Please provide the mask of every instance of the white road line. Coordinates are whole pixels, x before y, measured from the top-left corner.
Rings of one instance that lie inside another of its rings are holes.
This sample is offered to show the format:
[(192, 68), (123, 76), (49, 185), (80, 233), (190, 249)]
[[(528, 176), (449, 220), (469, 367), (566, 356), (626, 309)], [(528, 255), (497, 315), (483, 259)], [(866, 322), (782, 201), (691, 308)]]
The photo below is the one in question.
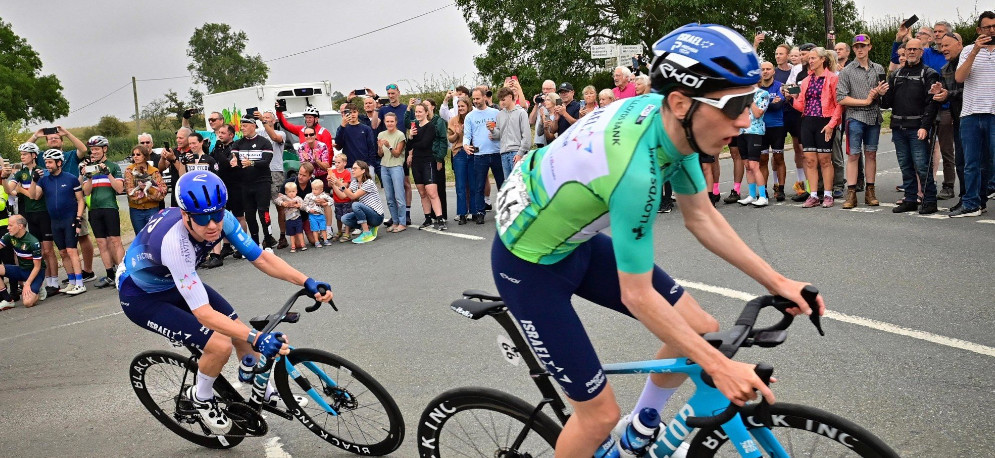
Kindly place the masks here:
[(441, 235), (445, 235), (454, 237), (477, 241), (484, 240), (484, 237), (477, 236), (447, 231), (440, 231), (433, 228), (426, 228), (420, 230)]
[[(823, 317), (852, 324), (858, 325), (885, 332), (917, 339), (949, 347), (972, 352), (987, 356), (995, 357), (995, 348), (963, 340), (899, 326), (889, 323), (828, 310)], [(756, 297), (749, 293), (697, 282), (675, 279), (681, 286), (744, 301), (748, 301)]]
[(995, 224), (995, 220), (977, 220), (978, 223)]
[(280, 443), (280, 436), (275, 436), (266, 441), (265, 447), (265, 456), (269, 458), (291, 458), (290, 454), (283, 450), (283, 444)]
[(4, 342), (17, 339), (36, 334), (50, 331), (61, 328), (89, 322), (117, 315), (123, 314), (122, 310), (117, 312), (111, 313), (69, 323), (54, 326), (8, 337), (0, 338), (0, 342)]

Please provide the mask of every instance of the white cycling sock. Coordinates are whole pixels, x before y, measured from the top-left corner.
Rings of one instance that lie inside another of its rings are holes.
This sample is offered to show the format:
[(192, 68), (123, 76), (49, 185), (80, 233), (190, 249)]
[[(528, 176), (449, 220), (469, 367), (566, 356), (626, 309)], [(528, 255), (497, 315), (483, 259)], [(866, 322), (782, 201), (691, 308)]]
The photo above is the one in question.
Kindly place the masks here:
[(800, 168), (796, 168), (796, 181), (800, 182), (805, 183), (806, 179), (806, 177), (804, 169)]
[(275, 390), (275, 387), (272, 378), (272, 376), (268, 381), (265, 392), (264, 399), (268, 401)]
[(648, 376), (642, 392), (633, 411), (634, 413), (638, 412), (647, 407), (655, 409), (659, 412), (662, 411), (671, 397), (677, 390), (677, 388), (666, 388), (658, 387)]
[(206, 401), (214, 397), (213, 389), (213, 385), (217, 377), (211, 377), (206, 375), (198, 370), (197, 375), (197, 385), (196, 396), (198, 401)]

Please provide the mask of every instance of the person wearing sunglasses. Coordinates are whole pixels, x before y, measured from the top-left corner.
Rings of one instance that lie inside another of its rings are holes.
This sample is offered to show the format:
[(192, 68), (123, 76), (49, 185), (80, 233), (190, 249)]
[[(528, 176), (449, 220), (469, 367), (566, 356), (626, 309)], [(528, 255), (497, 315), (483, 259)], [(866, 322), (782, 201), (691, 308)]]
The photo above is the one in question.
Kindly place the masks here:
[(304, 143), (306, 139), (303, 132), (304, 128), (311, 128), (315, 130), (318, 141), (322, 142), (330, 151), (333, 147), (333, 140), (332, 133), (320, 125), (320, 112), (313, 106), (307, 106), (304, 111), (305, 126), (301, 126), (295, 125), (288, 122), (283, 112), (278, 109), (276, 111), (276, 116), (280, 123), (286, 131), (299, 137), (299, 143)]
[[(178, 207), (165, 210), (154, 217), (136, 237), (126, 253), (126, 261), (118, 271), (119, 298), (125, 315), (136, 325), (181, 344), (194, 346), (202, 350), (195, 384), (184, 393), (213, 433), (222, 434), (231, 430), (232, 422), (214, 399), (213, 384), (235, 349), (239, 360), (251, 353), (258, 358), (260, 352), (270, 358), (290, 351), (282, 332), (261, 334), (245, 325), (229, 302), (200, 278), (195, 268), (222, 239), (226, 239), (258, 269), (270, 276), (306, 288), (316, 301), (327, 302), (333, 298), (329, 283), (315, 281), (292, 267), (273, 253), (265, 251), (243, 231), (237, 219), (225, 209), (227, 190), (221, 178), (208, 171), (186, 173), (176, 182)], [(264, 402), (284, 408), (271, 383), (267, 388)]]
[(159, 204), (164, 198), (166, 194), (166, 186), (158, 169), (150, 164), (149, 149), (142, 145), (136, 145), (132, 150), (130, 158), (133, 163), (124, 170), (125, 192), (128, 197), (130, 219), (134, 233), (138, 233), (159, 210)]
[[(557, 440), (556, 456), (590, 456), (618, 424), (627, 427), (628, 421), (619, 422), (620, 410), (593, 347), (570, 301), (574, 295), (640, 320), (653, 334), (668, 342), (654, 358), (688, 357), (704, 367), (722, 393), (739, 406), (760, 392), (772, 403), (773, 393), (754, 373), (754, 366), (729, 360), (699, 336), (718, 329), (718, 323), (654, 261), (660, 234), (654, 234), (654, 223), (664, 181), (671, 181), (685, 225), (705, 247), (755, 279), (768, 290), (796, 302), (791, 313), (821, 313), (824, 308), (820, 298), (818, 310), (811, 310), (800, 294), (805, 284), (785, 278), (759, 257), (739, 237), (709, 201), (698, 154), (716, 155), (751, 121), (746, 110), (753, 102), (760, 76), (759, 59), (748, 41), (732, 29), (717, 24), (690, 24), (673, 31), (654, 44), (650, 74), (653, 93), (616, 102), (576, 122), (552, 144), (529, 153), (514, 170), (497, 193), (494, 207), (497, 232), (491, 254), (492, 274), (501, 298), (529, 335), (542, 336), (530, 340), (570, 400), (573, 412)], [(678, 374), (651, 374), (634, 411), (649, 407), (661, 410), (686, 377)], [(611, 237), (600, 231), (611, 227)]]
[[(209, 140), (210, 144), (208, 150), (212, 150), (217, 141), (217, 132), (225, 123), (224, 117), (218, 112), (211, 112), (206, 119), (211, 130), (195, 130), (195, 132), (200, 134), (203, 139)], [(181, 119), (181, 126), (193, 129), (190, 124), (190, 118), (199, 110), (195, 109), (188, 109), (183, 112)]]

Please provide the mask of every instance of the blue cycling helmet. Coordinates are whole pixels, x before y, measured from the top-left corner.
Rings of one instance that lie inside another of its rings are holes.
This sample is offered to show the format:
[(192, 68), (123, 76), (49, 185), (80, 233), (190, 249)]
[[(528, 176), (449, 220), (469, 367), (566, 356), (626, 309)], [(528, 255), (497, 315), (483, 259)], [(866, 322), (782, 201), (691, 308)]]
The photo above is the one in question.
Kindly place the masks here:
[(198, 214), (212, 213), (225, 208), (227, 201), (227, 189), (222, 180), (216, 175), (208, 171), (198, 171), (196, 172), (189, 172), (181, 176), (175, 186), (178, 199), (178, 206), (187, 213)]
[(688, 24), (673, 31), (656, 42), (652, 48), (655, 56), (650, 69), (652, 91), (666, 95), (676, 89), (694, 96), (735, 87), (743, 87), (757, 84), (760, 79), (760, 61), (751, 43), (735, 31), (725, 26), (713, 24)]

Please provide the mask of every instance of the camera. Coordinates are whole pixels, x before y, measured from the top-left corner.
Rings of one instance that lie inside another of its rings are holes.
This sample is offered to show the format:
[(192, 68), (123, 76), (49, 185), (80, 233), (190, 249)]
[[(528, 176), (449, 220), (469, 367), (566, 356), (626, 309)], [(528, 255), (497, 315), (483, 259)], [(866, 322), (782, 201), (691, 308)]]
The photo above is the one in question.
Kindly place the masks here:
[(58, 134), (58, 128), (56, 127), (49, 127), (43, 129), (43, 134), (45, 135), (49, 135)]
[(544, 100), (544, 95), (542, 94), (536, 94), (533, 99), (533, 103), (537, 105), (542, 104)]
[(98, 167), (96, 166), (98, 165), (88, 165), (84, 167), (84, 173), (91, 175), (97, 172)]
[(246, 117), (251, 118), (255, 118), (255, 114), (258, 110), (258, 107), (252, 107), (246, 109)]
[(276, 110), (279, 112), (285, 112), (288, 110), (287, 105), (287, 100), (285, 99), (277, 99), (277, 103)]
[(355, 89), (354, 92), (355, 95), (361, 97), (365, 97), (367, 94), (365, 87), (360, 89)]

